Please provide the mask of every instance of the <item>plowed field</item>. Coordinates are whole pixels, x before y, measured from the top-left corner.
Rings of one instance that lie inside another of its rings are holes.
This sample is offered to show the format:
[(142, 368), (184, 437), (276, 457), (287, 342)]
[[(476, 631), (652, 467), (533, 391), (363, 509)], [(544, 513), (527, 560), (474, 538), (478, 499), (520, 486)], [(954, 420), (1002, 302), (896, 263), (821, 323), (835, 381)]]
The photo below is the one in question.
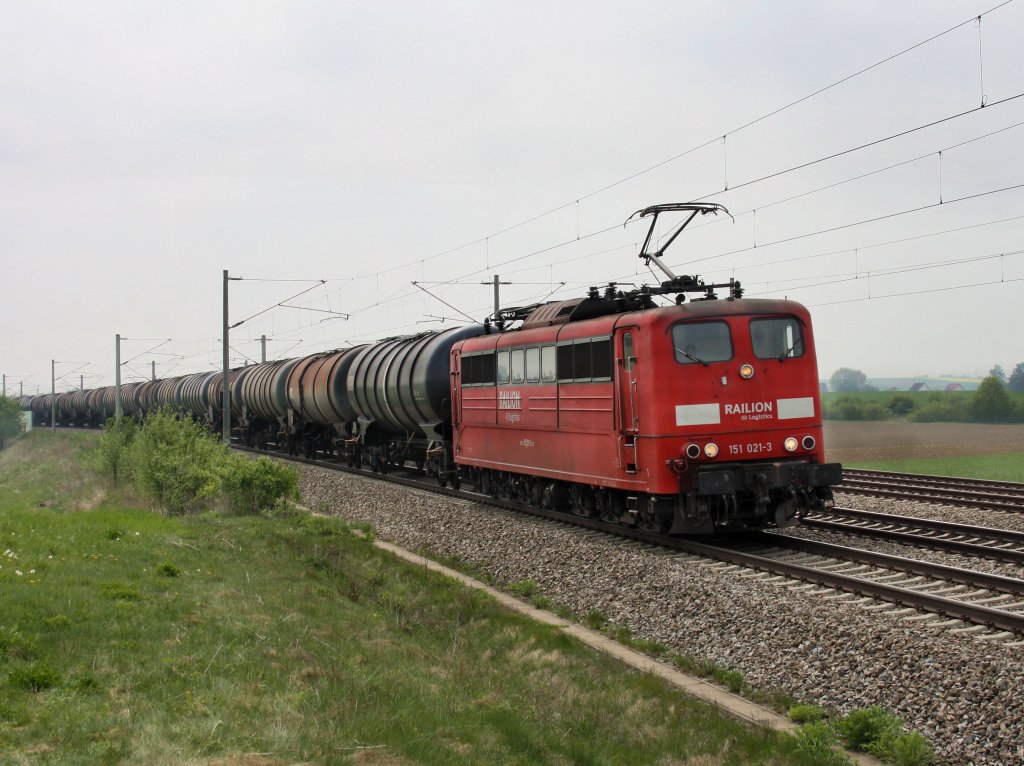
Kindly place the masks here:
[(995, 454), (1013, 452), (1024, 452), (1024, 425), (996, 425), (948, 423), (922, 423), (825, 421), (826, 460), (844, 463), (852, 463), (873, 460), (889, 460)]

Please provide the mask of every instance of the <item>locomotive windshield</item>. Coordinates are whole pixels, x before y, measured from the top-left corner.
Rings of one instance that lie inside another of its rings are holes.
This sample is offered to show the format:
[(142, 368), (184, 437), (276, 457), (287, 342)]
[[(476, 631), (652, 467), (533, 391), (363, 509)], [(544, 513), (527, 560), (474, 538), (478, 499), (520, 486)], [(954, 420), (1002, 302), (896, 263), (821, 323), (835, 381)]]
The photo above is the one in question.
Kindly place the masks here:
[(769, 359), (774, 358), (781, 361), (787, 358), (801, 357), (804, 353), (804, 345), (799, 321), (792, 317), (781, 317), (777, 318), (755, 319), (750, 322), (750, 328), (753, 351), (756, 357), (762, 359)]
[(672, 329), (672, 336), (676, 359), (681, 364), (699, 364), (706, 365), (711, 362), (727, 361), (733, 357), (732, 340), (728, 324), (724, 322), (696, 322), (676, 324)]

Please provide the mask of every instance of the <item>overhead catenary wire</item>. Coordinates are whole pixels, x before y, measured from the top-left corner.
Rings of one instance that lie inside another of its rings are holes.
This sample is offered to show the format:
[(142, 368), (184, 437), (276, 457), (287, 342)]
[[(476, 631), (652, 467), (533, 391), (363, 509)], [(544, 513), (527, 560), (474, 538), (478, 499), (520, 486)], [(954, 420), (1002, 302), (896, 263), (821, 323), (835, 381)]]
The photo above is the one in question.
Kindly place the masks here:
[(352, 279), (366, 278), (401, 270), (442, 257), (469, 247), (481, 244), (486, 244), (488, 260), (486, 269), (495, 267), (489, 261), (489, 240), (530, 224), (580, 203), (682, 158), (777, 115), (943, 37), (1012, 3), (1015, 0), (1006, 0), (996, 5), (925, 39), (913, 44), (839, 79), (808, 94), (769, 111), (736, 127), (633, 173), (584, 194), (577, 195), (563, 203), (498, 230), (436, 253), (385, 269), (356, 276)]
[[(832, 83), (799, 99), (793, 101), (777, 109), (762, 115), (708, 142), (709, 143), (723, 139), (743, 129), (747, 128), (801, 103), (802, 102), (839, 85), (846, 81), (877, 67), (881, 66), (891, 60), (922, 46), (947, 34), (959, 28), (972, 21), (979, 20), (983, 16), (988, 14), (1010, 4), (1011, 0), (999, 4), (979, 15), (973, 16), (969, 19), (931, 37), (877, 62), (869, 66)], [(595, 191), (589, 194), (581, 195), (576, 196), (574, 200), (553, 210), (560, 210), (572, 205), (576, 205), (577, 215), (577, 236), (581, 235), (578, 229), (579, 223), (578, 217), (580, 200), (585, 200), (593, 195), (619, 184), (617, 181), (616, 183)], [(548, 251), (555, 248), (535, 250), (534, 253), (513, 259), (507, 263), (517, 264), (517, 269), (511, 273), (520, 273), (528, 270), (532, 268), (541, 268), (538, 266), (527, 266), (523, 261), (527, 259), (532, 255)], [(509, 231), (533, 220), (538, 220), (541, 216), (535, 216), (528, 220), (501, 230), (495, 234), (488, 236), (494, 236)], [(411, 293), (399, 294), (403, 291), (396, 290), (396, 295), (384, 302), (393, 305), (393, 303), (401, 300)], [(265, 314), (273, 312), (272, 315), (276, 315), (279, 308), (294, 308), (290, 306), (282, 306), (277, 304), (265, 310)], [(981, 31), (979, 26), (978, 42), (979, 70), (983, 64), (981, 53)], [(260, 279), (253, 279), (249, 281), (279, 281), (283, 282), (287, 281), (302, 282), (307, 280), (289, 279), (268, 279), (264, 280)], [(264, 312), (256, 313), (242, 322), (247, 322), (264, 315)], [(983, 98), (984, 101), (984, 78), (982, 72), (981, 82)], [(743, 268), (754, 268), (765, 264), (758, 263), (748, 266)], [(379, 302), (374, 306), (365, 308), (360, 310), (366, 311), (380, 304)], [(776, 262), (786, 262), (799, 259), (785, 259)], [(438, 284), (459, 284), (456, 282), (441, 282)], [(768, 205), (775, 204), (782, 204), (785, 200), (780, 200)], [(344, 279), (349, 281), (357, 279), (357, 277), (348, 277)], [(738, 187), (734, 184), (729, 189), (730, 192)], [(847, 225), (854, 226), (864, 222), (856, 222)], [(805, 196), (814, 192), (804, 192), (801, 196)], [(610, 232), (614, 227), (610, 227), (604, 232)], [(563, 244), (571, 244), (574, 240), (570, 240)], [(416, 262), (423, 263), (423, 259), (419, 258)], [(431, 284), (425, 281), (421, 281), (421, 284)], [(759, 205), (758, 209), (765, 207), (765, 205)], [(489, 264), (487, 268), (494, 268), (494, 266)], [(454, 252), (456, 248), (445, 252)], [(299, 330), (288, 330), (293, 333)], [(924, 236), (934, 236), (934, 234), (929, 234)], [(804, 258), (817, 256), (803, 256)], [(322, 311), (322, 309), (308, 309)], [(736, 168), (729, 169), (735, 172)], [(779, 240), (780, 243), (788, 240)], [(540, 260), (553, 260), (551, 259), (537, 259)], [(328, 280), (322, 280), (321, 283), (326, 282)], [(973, 87), (970, 92), (973, 94)], [(1015, 220), (1013, 219), (1002, 219), (1005, 220)], [(566, 260), (576, 260), (576, 258)], [(481, 272), (471, 272), (477, 274)], [(236, 343), (232, 343), (233, 348)], [(388, 321), (392, 320), (389, 316)], [(196, 357), (203, 355), (197, 354)], [(481, 240), (475, 240), (476, 243)], [(586, 256), (580, 256), (581, 259)], [(206, 353), (215, 353), (215, 351)], [(826, 230), (833, 231), (836, 229)]]

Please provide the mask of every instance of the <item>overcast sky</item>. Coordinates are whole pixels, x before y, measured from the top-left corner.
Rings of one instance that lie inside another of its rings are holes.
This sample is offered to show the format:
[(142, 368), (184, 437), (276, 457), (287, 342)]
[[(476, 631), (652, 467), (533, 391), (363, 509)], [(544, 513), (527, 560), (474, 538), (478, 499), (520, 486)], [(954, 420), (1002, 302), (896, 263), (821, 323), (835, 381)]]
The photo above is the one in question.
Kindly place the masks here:
[[(220, 367), (222, 269), (246, 279), (231, 283), (231, 322), (274, 308), (235, 329), (231, 360), (260, 359), (260, 335), (268, 335), (268, 358), (284, 358), (485, 317), (493, 292), (480, 282), (500, 273), (504, 306), (582, 295), (590, 284), (654, 281), (635, 255), (645, 227), (621, 225), (630, 213), (649, 204), (700, 199), (728, 206), (736, 221), (701, 219), (667, 251), (670, 266), (712, 280), (739, 278), (751, 297), (787, 296), (812, 307), (822, 378), (845, 365), (874, 376), (977, 375), (1024, 361), (1024, 187), (1023, 125), (1024, 87), (1024, 2), (936, 2), (408, 2), (0, 2), (0, 251), (3, 267), (0, 364), (10, 391), (50, 390), (50, 359), (57, 359), (58, 389), (113, 383), (115, 333), (123, 334), (124, 380), (170, 376)], [(752, 125), (747, 124), (963, 23), (968, 23)], [(941, 120), (946, 121), (796, 170), (802, 165)]]

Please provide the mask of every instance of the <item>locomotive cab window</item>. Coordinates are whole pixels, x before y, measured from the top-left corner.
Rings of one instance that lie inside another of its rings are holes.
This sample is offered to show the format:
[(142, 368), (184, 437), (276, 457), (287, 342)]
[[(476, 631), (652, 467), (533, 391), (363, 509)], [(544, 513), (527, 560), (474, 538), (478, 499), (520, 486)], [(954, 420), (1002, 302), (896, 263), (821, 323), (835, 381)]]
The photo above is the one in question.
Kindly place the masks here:
[(750, 328), (752, 345), (755, 356), (760, 359), (777, 359), (781, 361), (787, 358), (800, 357), (804, 355), (804, 346), (800, 323), (793, 316), (750, 320)]
[(676, 360), (682, 364), (703, 364), (730, 360), (733, 355), (733, 349), (729, 325), (725, 322), (703, 322), (681, 323), (672, 327), (672, 339)]

